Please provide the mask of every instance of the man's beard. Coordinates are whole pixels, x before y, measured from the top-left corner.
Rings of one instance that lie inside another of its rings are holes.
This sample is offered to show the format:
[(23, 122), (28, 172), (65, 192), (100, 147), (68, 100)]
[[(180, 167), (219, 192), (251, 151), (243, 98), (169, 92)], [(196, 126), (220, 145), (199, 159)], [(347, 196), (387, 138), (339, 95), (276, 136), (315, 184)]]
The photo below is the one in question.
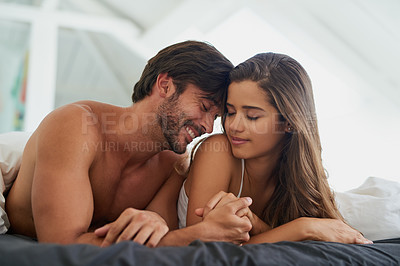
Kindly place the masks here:
[(194, 123), (190, 120), (186, 120), (186, 115), (180, 108), (178, 97), (179, 97), (176, 93), (167, 99), (159, 106), (157, 116), (158, 122), (161, 128), (164, 137), (169, 146), (168, 149), (170, 149), (176, 153), (183, 154), (186, 150), (186, 143), (182, 145), (179, 141), (179, 134), (182, 128), (183, 128), (187, 125), (191, 125)]

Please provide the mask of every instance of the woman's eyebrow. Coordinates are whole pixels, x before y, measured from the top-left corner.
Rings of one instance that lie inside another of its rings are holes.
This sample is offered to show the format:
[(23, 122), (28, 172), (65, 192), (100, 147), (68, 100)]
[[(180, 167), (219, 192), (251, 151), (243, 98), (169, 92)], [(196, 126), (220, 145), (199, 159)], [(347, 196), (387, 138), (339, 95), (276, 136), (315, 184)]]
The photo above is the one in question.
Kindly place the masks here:
[(264, 109), (259, 107), (253, 106), (242, 106), (243, 109), (253, 109), (262, 111), (266, 111)]
[[(254, 106), (250, 106), (246, 105), (241, 107), (244, 109), (250, 110), (248, 109), (252, 110), (256, 109), (255, 110), (265, 111), (264, 109), (259, 107)], [(235, 106), (229, 103), (226, 103), (226, 105), (230, 107), (234, 107)]]

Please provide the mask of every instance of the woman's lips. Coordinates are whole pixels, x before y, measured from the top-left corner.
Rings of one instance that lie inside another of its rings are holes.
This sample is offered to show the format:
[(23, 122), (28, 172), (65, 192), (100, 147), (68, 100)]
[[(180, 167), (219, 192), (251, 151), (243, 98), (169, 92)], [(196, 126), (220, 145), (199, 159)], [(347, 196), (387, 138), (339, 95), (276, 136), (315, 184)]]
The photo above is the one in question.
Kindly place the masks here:
[(231, 137), (231, 141), (232, 145), (239, 145), (247, 143), (249, 140), (244, 139), (236, 137)]

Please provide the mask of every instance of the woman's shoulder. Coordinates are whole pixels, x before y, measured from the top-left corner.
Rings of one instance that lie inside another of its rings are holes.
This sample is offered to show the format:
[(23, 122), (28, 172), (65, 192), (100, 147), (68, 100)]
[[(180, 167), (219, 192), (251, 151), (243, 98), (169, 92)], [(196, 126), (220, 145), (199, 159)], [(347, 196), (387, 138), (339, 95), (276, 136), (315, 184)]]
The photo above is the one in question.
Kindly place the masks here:
[(195, 152), (198, 153), (198, 152), (207, 153), (212, 153), (223, 154), (227, 156), (229, 155), (232, 156), (231, 147), (229, 141), (226, 136), (225, 134), (214, 134), (212, 135), (207, 137), (199, 142)]
[(194, 157), (192, 154), (192, 159), (197, 160), (204, 160), (208, 161), (212, 160), (219, 161), (226, 163), (233, 163), (236, 159), (233, 155), (231, 150), (231, 146), (225, 134), (216, 134), (209, 136), (202, 140), (198, 144), (194, 149)]

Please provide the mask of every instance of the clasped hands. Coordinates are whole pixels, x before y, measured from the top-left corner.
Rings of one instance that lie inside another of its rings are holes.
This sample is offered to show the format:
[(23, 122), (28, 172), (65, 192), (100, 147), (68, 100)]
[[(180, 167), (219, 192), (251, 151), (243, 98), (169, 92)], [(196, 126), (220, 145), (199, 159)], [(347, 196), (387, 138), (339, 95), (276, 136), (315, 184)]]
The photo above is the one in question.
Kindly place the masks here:
[[(220, 192), (211, 199), (204, 208), (196, 209), (196, 214), (203, 217), (204, 228), (207, 228), (207, 233), (203, 235), (205, 241), (226, 241), (238, 244), (250, 240), (249, 232), (252, 227), (251, 220), (245, 215), (249, 213), (246, 209), (250, 206), (252, 202), (250, 198), (237, 198), (231, 193)], [(144, 244), (149, 247), (153, 247), (157, 246), (161, 239), (168, 233), (169, 229), (164, 219), (156, 213), (151, 211), (128, 208), (115, 221), (97, 229), (94, 232), (97, 237), (104, 238), (101, 246), (106, 247), (114, 243), (118, 243), (122, 241), (132, 240), (137, 243)]]
[[(195, 210), (195, 214), (202, 217), (202, 224), (206, 231), (201, 240), (206, 241), (224, 241), (236, 244), (241, 244), (249, 241), (251, 235), (265, 234), (266, 239), (261, 242), (270, 242), (268, 232), (272, 229), (256, 216), (249, 208), (253, 200), (250, 197), (238, 198), (231, 193), (221, 191), (211, 198), (204, 208), (199, 208)], [(168, 233), (169, 229), (166, 222), (161, 216), (154, 212), (129, 208), (124, 211), (117, 220), (100, 228), (95, 231), (96, 236), (104, 238), (102, 248), (112, 244), (127, 240), (131, 240), (149, 247), (153, 247), (157, 246), (161, 239)], [(313, 240), (360, 244), (369, 244), (373, 242), (365, 238), (362, 234), (340, 220), (336, 219), (328, 219), (305, 217), (300, 217), (282, 226), (279, 232), (283, 229), (286, 233), (292, 231), (303, 232), (301, 238), (297, 240)], [(288, 239), (280, 239), (275, 241), (290, 240), (291, 236), (289, 234)], [(277, 233), (283, 237), (288, 234)]]

